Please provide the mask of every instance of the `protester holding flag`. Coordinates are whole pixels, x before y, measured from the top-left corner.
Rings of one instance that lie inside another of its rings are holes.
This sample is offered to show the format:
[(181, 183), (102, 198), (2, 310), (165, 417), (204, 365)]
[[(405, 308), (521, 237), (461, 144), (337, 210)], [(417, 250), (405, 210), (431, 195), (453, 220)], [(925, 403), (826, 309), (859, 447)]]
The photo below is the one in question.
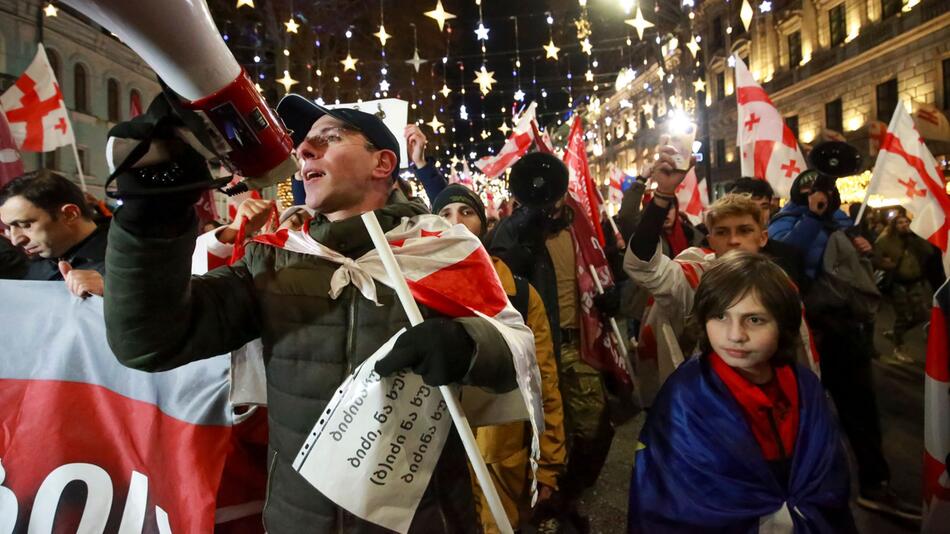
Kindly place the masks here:
[(427, 142), (427, 138), (418, 125), (408, 124), (403, 132), (406, 139), (407, 149), (410, 160), (410, 166), (417, 181), (422, 184), (428, 198), (431, 204), (448, 182), (435, 166), (433, 158), (426, 158), (425, 149)]
[[(539, 439), (540, 451), (536, 474), (538, 497), (536, 507), (543, 511), (534, 517), (549, 530), (558, 519), (547, 517), (556, 506), (554, 497), (558, 489), (558, 479), (563, 474), (567, 460), (563, 405), (558, 385), (558, 374), (546, 311), (538, 293), (524, 278), (516, 277), (500, 258), (492, 257), (493, 263), (508, 296), (533, 333), (541, 381), (545, 428)], [(476, 429), (476, 438), (498, 488), (509, 519), (514, 527), (524, 524), (528, 518), (525, 513), (532, 507), (530, 486), (532, 479), (532, 470), (529, 460), (531, 427), (523, 421)], [(481, 239), (485, 236), (487, 229), (485, 209), (478, 195), (465, 186), (454, 184), (445, 188), (433, 201), (432, 211), (454, 224), (462, 224)], [(498, 531), (482, 492), (478, 491), (481, 521), (486, 534)]]
[(47, 170), (41, 170), (20, 177), (0, 189), (0, 221), (9, 226), (13, 244), (22, 248), (30, 258), (27, 270), (20, 278), (28, 280), (64, 280), (70, 291), (77, 296), (102, 295), (106, 245), (109, 225), (108, 220), (98, 224), (93, 219), (94, 215), (79, 187), (61, 175)]
[(764, 532), (829, 533), (857, 533), (849, 507), (848, 463), (838, 429), (818, 378), (807, 367), (794, 363), (800, 342), (801, 311), (796, 288), (780, 268), (765, 257), (746, 251), (732, 251), (705, 273), (696, 290), (692, 316), (699, 333), (700, 355), (679, 367), (661, 388), (639, 437), (630, 489), (628, 533)]
[[(167, 184), (153, 185), (141, 196), (128, 193), (150, 186), (132, 181), (155, 166), (116, 176), (120, 196), (126, 197), (111, 231), (105, 314), (110, 343), (123, 364), (156, 372), (237, 348), (258, 336), (263, 340), (268, 386), (269, 443), (268, 490), (263, 518), (270, 533), (313, 531), (375, 532), (381, 529), (351, 515), (316, 491), (291, 465), (343, 378), (409, 321), (390, 287), (379, 286), (372, 301), (350, 283), (331, 294), (331, 279), (343, 266), (321, 257), (286, 249), (287, 230), (248, 246), (243, 260), (200, 277), (189, 277), (191, 253), (194, 246), (194, 200), (211, 181), (203, 164), (181, 161), (186, 171), (175, 175), (170, 193)], [(319, 213), (302, 238), (355, 260), (374, 248), (359, 214), (373, 210), (383, 229), (391, 229), (405, 218), (427, 213), (421, 204), (408, 202), (392, 185), (399, 167), (398, 142), (379, 118), (356, 110), (323, 108), (300, 96), (291, 94), (278, 104), (278, 112), (294, 134), (308, 206)], [(394, 350), (375, 367), (383, 376), (411, 366), (429, 384), (467, 383), (496, 391), (509, 391), (517, 386), (511, 347), (497, 328), (484, 317), (446, 318), (429, 307), (422, 307), (426, 320), (401, 335)], [(434, 473), (414, 515), (410, 532), (471, 532), (476, 528), (470, 481), (461, 443), (453, 432), (444, 445)], [(523, 323), (511, 326), (511, 336), (531, 338)], [(500, 285), (494, 277), (483, 282), (484, 291)], [(148, 132), (148, 118), (136, 125)], [(159, 321), (168, 317), (184, 317), (181, 321)], [(490, 266), (481, 275), (496, 276)]]

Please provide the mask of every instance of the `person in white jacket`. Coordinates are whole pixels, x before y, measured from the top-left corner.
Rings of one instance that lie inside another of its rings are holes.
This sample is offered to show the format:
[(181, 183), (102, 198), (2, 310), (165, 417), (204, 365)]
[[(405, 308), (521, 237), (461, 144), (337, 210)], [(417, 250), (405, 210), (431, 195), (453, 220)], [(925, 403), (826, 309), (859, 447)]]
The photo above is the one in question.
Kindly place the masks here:
[[(663, 223), (675, 197), (676, 187), (685, 179), (686, 171), (676, 169), (673, 160), (676, 150), (669, 145), (660, 148), (658, 161), (649, 173), (657, 186), (650, 203), (646, 207), (624, 257), (624, 271), (638, 284), (651, 294), (640, 332), (637, 362), (637, 370), (641, 383), (641, 394), (645, 403), (649, 405), (662, 383), (693, 349), (695, 344), (686, 327), (687, 319), (692, 309), (694, 292), (702, 276), (716, 258), (732, 250), (758, 253), (768, 240), (767, 230), (761, 219), (758, 205), (747, 195), (725, 195), (710, 206), (705, 217), (710, 248), (689, 247), (671, 260), (662, 254), (659, 239)], [(808, 327), (803, 325), (802, 334), (807, 364), (817, 373)]]

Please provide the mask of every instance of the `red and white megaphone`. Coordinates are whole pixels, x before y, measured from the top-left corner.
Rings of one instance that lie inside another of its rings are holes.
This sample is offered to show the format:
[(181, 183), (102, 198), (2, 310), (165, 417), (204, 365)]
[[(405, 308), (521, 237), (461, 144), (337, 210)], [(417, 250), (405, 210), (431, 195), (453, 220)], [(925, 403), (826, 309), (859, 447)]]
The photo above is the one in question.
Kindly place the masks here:
[(257, 189), (279, 182), (295, 173), (298, 165), (292, 155), (292, 141), (287, 131), (260, 94), (244, 70), (237, 62), (221, 37), (204, 0), (63, 0), (66, 4), (76, 9), (116, 35), (146, 61), (165, 83), (182, 98), (184, 107), (195, 112), (214, 128), (209, 133), (219, 153), (233, 170), (246, 177), (248, 186)]

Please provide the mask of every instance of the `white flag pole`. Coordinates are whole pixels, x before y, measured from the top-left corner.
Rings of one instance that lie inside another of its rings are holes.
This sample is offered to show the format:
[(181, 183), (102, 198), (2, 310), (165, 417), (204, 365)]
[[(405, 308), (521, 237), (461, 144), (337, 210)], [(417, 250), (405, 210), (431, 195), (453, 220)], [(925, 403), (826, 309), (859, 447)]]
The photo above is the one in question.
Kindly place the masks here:
[[(453, 390), (448, 386), (443, 385), (438, 388), (445, 401), (457, 431), (462, 441), (469, 460), (476, 474), (480, 486), (486, 497), (494, 519), (500, 531), (504, 534), (512, 534), (513, 531), (495, 487), (477, 445), (470, 426), (465, 415), (460, 406)], [(414, 299), (374, 212), (370, 211), (361, 215), (364, 223), (411, 324), (415, 326), (423, 321), (420, 309)]]
[[(80, 182), (82, 191), (87, 193), (87, 186), (85, 181), (82, 167), (75, 141), (75, 132), (73, 129), (73, 141), (70, 146), (75, 159), (77, 172)], [(71, 121), (69, 126), (71, 130), (72, 128)]]

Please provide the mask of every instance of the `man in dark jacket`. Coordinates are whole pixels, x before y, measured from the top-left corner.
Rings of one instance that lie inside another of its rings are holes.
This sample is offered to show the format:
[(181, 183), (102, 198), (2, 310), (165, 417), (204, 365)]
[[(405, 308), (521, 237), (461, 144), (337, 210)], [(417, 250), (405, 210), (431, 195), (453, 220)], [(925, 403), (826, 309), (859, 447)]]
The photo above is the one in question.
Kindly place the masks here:
[[(147, 196), (128, 195), (110, 230), (105, 315), (109, 342), (122, 364), (155, 372), (230, 351), (258, 337), (263, 340), (268, 389), (269, 423), (268, 489), (262, 517), (269, 533), (324, 532), (382, 533), (386, 530), (356, 518), (324, 497), (292, 468), (293, 461), (320, 414), (348, 374), (409, 322), (392, 289), (377, 285), (378, 306), (353, 286), (346, 286), (337, 299), (329, 295), (330, 281), (339, 266), (324, 259), (258, 243), (248, 244), (243, 260), (198, 277), (189, 277), (196, 222), (192, 205), (198, 192), (162, 194), (158, 186)], [(292, 131), (308, 206), (319, 213), (307, 228), (310, 236), (323, 245), (354, 260), (374, 248), (359, 214), (374, 211), (384, 231), (394, 228), (403, 218), (428, 213), (421, 204), (409, 202), (392, 185), (399, 167), (397, 142), (380, 119), (355, 110), (327, 110), (298, 95), (289, 95), (277, 106), (278, 112)], [(376, 368), (382, 375), (394, 370), (381, 368), (396, 355), (430, 384), (466, 383), (502, 392), (517, 387), (511, 352), (500, 333), (486, 320), (477, 317), (446, 319), (423, 307), (427, 319), (401, 336), (392, 352)], [(468, 469), (460, 439), (452, 431), (413, 519), (410, 532), (473, 532), (477, 527)], [(191, 173), (208, 175), (206, 170), (196, 165), (171, 181), (196, 181)], [(122, 174), (117, 179), (120, 191), (136, 187)], [(149, 172), (136, 168), (136, 179)]]
[(29, 280), (65, 280), (70, 291), (78, 296), (103, 295), (103, 280), (108, 224), (98, 225), (93, 219), (94, 215), (78, 186), (61, 175), (45, 170), (18, 177), (0, 190), (0, 221), (9, 226), (13, 245), (21, 247), (30, 258), (24, 271), (18, 278)]

